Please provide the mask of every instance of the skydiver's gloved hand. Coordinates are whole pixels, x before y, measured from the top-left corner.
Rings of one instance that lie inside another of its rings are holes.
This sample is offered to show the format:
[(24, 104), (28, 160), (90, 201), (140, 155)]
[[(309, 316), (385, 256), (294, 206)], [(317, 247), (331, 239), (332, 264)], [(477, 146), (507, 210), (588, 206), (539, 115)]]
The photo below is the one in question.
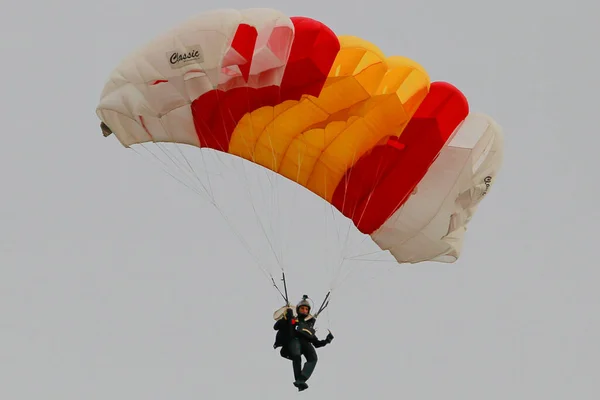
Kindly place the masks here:
[(334, 337), (331, 332), (329, 332), (325, 339), (327, 343), (331, 343)]
[(293, 317), (293, 310), (290, 308), (288, 308), (286, 312), (286, 315), (287, 319), (292, 319)]

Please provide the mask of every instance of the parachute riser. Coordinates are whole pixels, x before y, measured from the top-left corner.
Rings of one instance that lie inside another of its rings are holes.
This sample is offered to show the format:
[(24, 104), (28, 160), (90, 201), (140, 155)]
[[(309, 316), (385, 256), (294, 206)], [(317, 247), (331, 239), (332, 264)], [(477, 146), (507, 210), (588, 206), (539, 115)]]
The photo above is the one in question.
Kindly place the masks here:
[[(290, 305), (289, 299), (286, 279), (285, 272), (282, 272), (283, 292), (279, 287), (275, 281), (274, 277), (271, 276), (272, 283), (275, 288), (279, 293), (285, 302), (286, 306)], [(312, 317), (316, 318), (328, 307), (330, 300), (331, 294), (330, 290), (326, 295), (317, 312)], [(308, 299), (309, 297), (305, 294), (302, 299)]]
[(331, 291), (329, 291), (325, 297), (319, 308), (319, 309), (315, 315), (314, 316), (316, 319), (319, 315), (319, 314), (325, 310), (329, 304), (330, 294), (331, 296)]
[(284, 298), (286, 302), (286, 304), (289, 304), (289, 300), (287, 287), (285, 275), (285, 272), (282, 272), (282, 279), (284, 287), (285, 296)]
[(272, 275), (271, 277), (273, 285), (282, 297), (287, 305), (290, 305), (289, 300), (285, 275), (284, 271), (282, 274), (282, 279), (284, 287), (284, 292), (281, 291), (281, 290), (276, 283), (273, 277)]

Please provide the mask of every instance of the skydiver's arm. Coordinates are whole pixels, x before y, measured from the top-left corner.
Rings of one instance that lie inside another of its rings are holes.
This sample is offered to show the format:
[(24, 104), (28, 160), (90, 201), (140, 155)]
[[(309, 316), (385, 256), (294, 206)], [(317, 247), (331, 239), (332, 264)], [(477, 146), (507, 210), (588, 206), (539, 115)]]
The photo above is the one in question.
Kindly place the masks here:
[(288, 309), (285, 315), (274, 324), (274, 330), (280, 330), (285, 328), (291, 326), (291, 321), (293, 317), (293, 311), (290, 309)]
[(276, 322), (274, 325), (274, 330), (280, 330), (286, 328), (289, 324), (290, 326), (290, 320), (289, 320), (284, 317), (284, 318), (281, 319), (277, 321)]
[(326, 338), (327, 339), (319, 340), (315, 337), (314, 336), (314, 340), (312, 342), (315, 348), (318, 348), (323, 347), (330, 343), (333, 339), (333, 335), (329, 332)]

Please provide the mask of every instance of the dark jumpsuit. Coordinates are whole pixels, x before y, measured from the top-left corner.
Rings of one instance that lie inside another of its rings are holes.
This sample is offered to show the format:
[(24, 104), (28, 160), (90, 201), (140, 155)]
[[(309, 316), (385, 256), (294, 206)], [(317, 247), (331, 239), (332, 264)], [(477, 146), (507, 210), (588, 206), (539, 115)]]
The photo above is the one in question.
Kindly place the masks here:
[[(275, 323), (274, 329), (278, 331), (275, 343), (273, 348), (282, 347), (280, 352), (281, 356), (292, 361), (294, 376), (297, 382), (303, 382), (309, 379), (315, 369), (318, 359), (315, 348), (319, 348), (328, 344), (330, 340), (318, 340), (315, 335), (314, 324), (316, 320), (313, 316), (293, 318), (293, 313), (289, 309), (286, 315)], [(307, 359), (303, 369), (301, 362), (302, 354)]]

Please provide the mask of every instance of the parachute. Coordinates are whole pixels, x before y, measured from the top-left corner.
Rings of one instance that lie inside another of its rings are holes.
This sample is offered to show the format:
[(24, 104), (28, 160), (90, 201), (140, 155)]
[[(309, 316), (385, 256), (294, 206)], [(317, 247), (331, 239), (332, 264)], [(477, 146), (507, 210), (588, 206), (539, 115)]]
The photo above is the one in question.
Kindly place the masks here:
[(453, 262), (460, 257), (467, 225), (494, 182), (502, 162), (503, 136), (500, 126), (487, 115), (470, 112), (466, 96), (450, 83), (432, 80), (423, 66), (406, 57), (385, 55), (375, 44), (354, 36), (339, 36), (323, 23), (307, 17), (289, 17), (274, 9), (227, 10), (202, 13), (175, 27), (126, 57), (111, 74), (102, 92), (97, 111), (105, 137), (114, 134), (124, 147), (147, 143), (172, 143), (213, 150), (265, 168), (295, 183), (297, 189), (311, 191), (349, 219), (355, 227), (400, 263)]

